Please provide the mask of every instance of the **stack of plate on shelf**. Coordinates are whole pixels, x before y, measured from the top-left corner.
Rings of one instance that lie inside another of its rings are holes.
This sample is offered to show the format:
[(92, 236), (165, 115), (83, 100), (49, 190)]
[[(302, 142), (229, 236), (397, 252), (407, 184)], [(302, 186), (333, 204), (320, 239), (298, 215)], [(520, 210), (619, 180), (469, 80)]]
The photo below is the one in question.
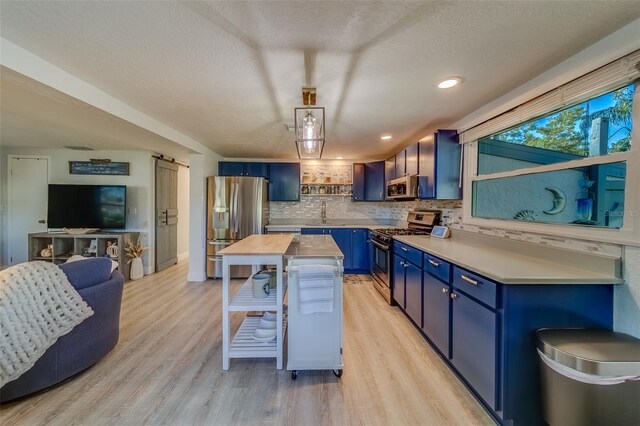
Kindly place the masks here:
[(259, 325), (251, 336), (255, 340), (261, 342), (268, 342), (276, 338), (276, 324), (277, 314), (269, 312), (265, 312), (259, 322)]

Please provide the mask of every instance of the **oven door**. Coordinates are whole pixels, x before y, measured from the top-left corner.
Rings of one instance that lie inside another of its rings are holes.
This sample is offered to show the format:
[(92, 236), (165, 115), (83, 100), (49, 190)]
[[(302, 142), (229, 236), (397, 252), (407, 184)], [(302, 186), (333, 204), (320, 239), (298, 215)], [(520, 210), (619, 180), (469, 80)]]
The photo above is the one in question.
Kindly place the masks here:
[(388, 288), (390, 287), (390, 281), (389, 277), (390, 269), (390, 251), (389, 247), (379, 243), (373, 239), (373, 273), (376, 278), (383, 284)]

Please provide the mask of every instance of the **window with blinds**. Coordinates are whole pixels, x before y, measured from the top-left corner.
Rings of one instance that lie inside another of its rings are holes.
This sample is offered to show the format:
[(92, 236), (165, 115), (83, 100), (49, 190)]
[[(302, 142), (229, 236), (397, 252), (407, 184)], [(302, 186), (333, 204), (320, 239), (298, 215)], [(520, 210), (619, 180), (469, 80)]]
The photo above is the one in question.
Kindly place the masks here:
[(463, 221), (470, 224), (561, 235), (637, 245), (640, 241), (640, 150), (638, 144), (640, 136), (640, 96), (638, 85), (640, 78), (640, 50), (624, 57), (481, 124), (461, 132), (460, 141), (465, 144), (465, 196), (463, 200)]

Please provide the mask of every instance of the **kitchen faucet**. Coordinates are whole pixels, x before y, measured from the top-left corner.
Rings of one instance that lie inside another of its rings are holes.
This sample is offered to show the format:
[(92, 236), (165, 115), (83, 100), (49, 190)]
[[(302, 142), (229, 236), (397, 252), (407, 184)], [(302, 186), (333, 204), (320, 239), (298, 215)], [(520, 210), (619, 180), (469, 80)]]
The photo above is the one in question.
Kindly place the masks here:
[(327, 202), (323, 201), (321, 203), (321, 220), (322, 224), (326, 224), (326, 203)]

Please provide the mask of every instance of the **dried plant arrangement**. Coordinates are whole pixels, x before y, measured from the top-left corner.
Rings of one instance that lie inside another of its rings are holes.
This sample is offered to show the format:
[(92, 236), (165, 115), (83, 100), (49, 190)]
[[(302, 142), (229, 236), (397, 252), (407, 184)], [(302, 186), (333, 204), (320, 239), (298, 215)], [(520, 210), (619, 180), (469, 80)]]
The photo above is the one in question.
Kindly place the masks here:
[(126, 241), (126, 247), (125, 249), (127, 257), (129, 258), (129, 262), (136, 258), (140, 258), (149, 248), (142, 245), (142, 244), (139, 238), (135, 245), (129, 240)]

